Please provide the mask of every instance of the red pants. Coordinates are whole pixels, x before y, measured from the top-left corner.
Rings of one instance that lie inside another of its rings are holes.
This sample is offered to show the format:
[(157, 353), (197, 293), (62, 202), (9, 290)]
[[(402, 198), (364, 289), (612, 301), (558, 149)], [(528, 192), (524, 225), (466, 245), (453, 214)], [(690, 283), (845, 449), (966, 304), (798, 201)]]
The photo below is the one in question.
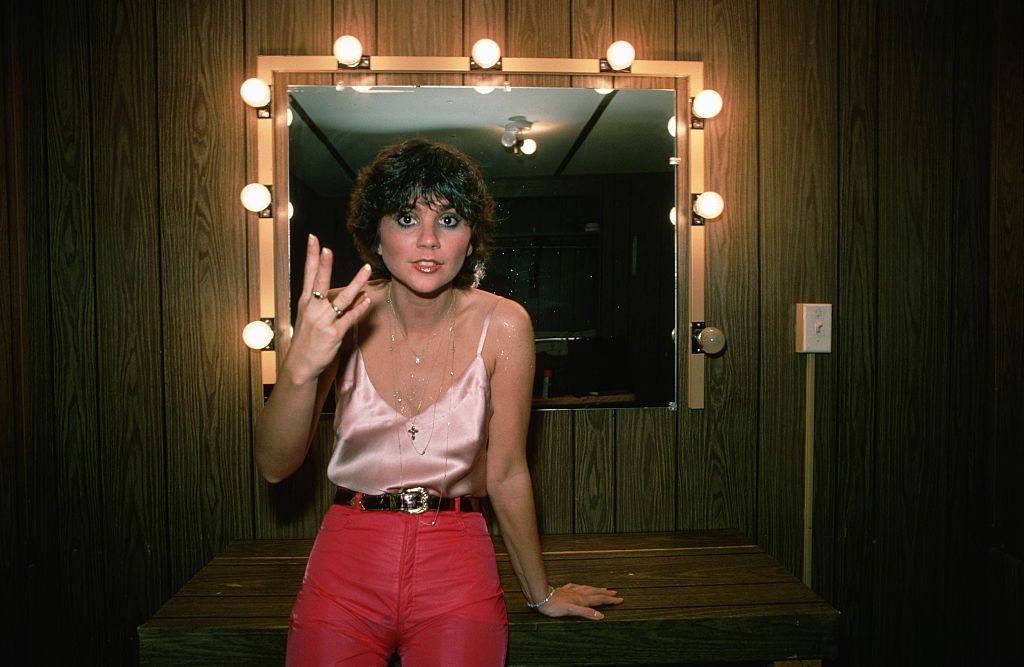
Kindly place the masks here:
[(363, 511), (341, 505), (330, 506), (317, 537), (290, 620), (286, 664), (304, 667), (316, 665), (385, 665), (394, 651), (400, 654), (403, 667), (432, 666), (492, 666), (505, 664), (508, 631), (506, 611), (493, 547), (482, 513), (447, 511), (437, 513), (436, 525), (430, 526), (436, 514), (430, 510), (418, 515), (386, 511)]

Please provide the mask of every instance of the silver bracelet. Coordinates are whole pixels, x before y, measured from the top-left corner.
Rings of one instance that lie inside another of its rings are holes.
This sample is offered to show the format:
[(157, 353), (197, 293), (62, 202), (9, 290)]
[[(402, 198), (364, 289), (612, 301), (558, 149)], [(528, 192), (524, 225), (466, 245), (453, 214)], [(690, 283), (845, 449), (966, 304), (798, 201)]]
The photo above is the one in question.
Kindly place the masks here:
[(527, 602), (527, 607), (531, 609), (537, 609), (541, 607), (547, 603), (551, 600), (555, 592), (554, 587), (549, 585), (549, 593), (542, 601), (538, 602)]

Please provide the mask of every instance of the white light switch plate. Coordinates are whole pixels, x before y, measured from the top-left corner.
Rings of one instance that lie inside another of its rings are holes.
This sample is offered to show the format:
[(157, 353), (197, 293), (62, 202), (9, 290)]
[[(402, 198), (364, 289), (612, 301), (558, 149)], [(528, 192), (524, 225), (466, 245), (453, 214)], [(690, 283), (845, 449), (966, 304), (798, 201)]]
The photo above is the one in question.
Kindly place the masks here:
[(796, 353), (831, 353), (832, 324), (832, 304), (816, 304), (798, 303), (796, 307)]

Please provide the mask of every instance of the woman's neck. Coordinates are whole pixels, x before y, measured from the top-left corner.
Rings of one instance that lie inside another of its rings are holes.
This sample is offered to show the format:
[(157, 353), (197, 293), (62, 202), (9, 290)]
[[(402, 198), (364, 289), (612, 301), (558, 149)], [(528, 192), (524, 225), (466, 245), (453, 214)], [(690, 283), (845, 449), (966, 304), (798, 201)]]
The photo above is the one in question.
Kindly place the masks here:
[(388, 297), (399, 325), (403, 328), (406, 335), (433, 331), (441, 321), (450, 317), (456, 295), (454, 286), (449, 286), (433, 294), (427, 295), (417, 294), (392, 280), (388, 287)]

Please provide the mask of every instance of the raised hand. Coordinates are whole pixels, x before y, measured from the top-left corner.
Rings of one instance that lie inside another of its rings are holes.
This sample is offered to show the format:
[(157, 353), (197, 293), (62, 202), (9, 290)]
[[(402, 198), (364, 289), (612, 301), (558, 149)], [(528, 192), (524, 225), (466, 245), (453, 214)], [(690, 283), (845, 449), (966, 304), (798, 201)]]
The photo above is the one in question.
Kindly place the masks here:
[(571, 615), (596, 620), (604, 619), (604, 614), (592, 607), (619, 604), (624, 600), (616, 595), (616, 591), (584, 585), (570, 583), (557, 588), (549, 601), (536, 609), (542, 614), (553, 617), (567, 616)]
[(314, 381), (336, 357), (346, 333), (366, 311), (370, 304), (370, 300), (363, 291), (371, 273), (369, 265), (364, 265), (348, 285), (328, 299), (328, 291), (333, 263), (333, 255), (330, 249), (320, 247), (318, 238), (310, 234), (307, 247), (302, 291), (298, 300), (295, 330), (284, 365), (285, 369), (299, 382)]

